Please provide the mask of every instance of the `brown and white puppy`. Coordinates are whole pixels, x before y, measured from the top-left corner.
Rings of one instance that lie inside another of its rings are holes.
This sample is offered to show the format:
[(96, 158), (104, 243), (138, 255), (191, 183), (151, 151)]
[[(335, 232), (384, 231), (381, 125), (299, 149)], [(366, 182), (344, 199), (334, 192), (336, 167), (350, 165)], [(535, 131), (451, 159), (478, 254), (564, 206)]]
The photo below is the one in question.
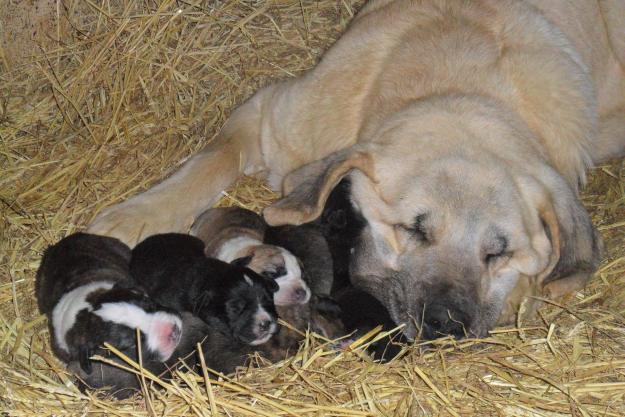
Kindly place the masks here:
[(469, 2), (456, 0), (372, 0), (358, 13), (347, 30), (312, 70), (299, 77), (264, 87), (233, 113), (217, 138), (160, 185), (100, 214), (89, 229), (116, 236), (133, 245), (143, 233), (184, 229), (241, 174), (263, 173), (272, 187), (281, 188), (285, 197), (263, 212), (268, 224), (300, 224), (316, 219), (333, 187), (344, 177), (351, 178), (350, 200), (366, 222), (350, 260), (353, 283), (371, 293), (387, 307), (395, 323), (407, 323), (405, 334), (414, 338), (423, 322), (433, 334), (450, 333), (482, 336), (503, 317), (511, 317), (506, 309), (534, 290), (555, 298), (584, 287), (601, 258), (601, 240), (577, 194), (591, 163), (625, 154), (625, 59), (621, 28), (625, 26), (624, 1), (576, 2), (525, 0), (485, 0)]
[(320, 296), (329, 296), (331, 292), (334, 276), (332, 257), (329, 246), (320, 230), (315, 225), (309, 224), (298, 226), (286, 226), (268, 227), (265, 233), (264, 241), (269, 244), (284, 248), (297, 257), (302, 267), (302, 274), (313, 294)]
[(179, 343), (181, 332), (181, 319), (177, 313), (157, 303), (149, 297), (145, 291), (134, 283), (129, 273), (130, 249), (115, 238), (77, 233), (65, 238), (46, 250), (36, 276), (36, 294), (40, 312), (47, 315), (52, 347), (55, 354), (66, 363), (77, 361), (86, 373), (91, 373), (92, 368), (91, 355), (103, 352), (102, 346), (105, 341), (122, 351), (136, 351), (136, 328), (141, 332), (143, 356), (148, 360), (166, 361), (170, 357)]
[(289, 251), (282, 247), (263, 243), (264, 234), (267, 226), (262, 217), (250, 210), (238, 207), (213, 208), (206, 211), (197, 218), (191, 229), (190, 234), (199, 238), (205, 243), (205, 255), (227, 262), (237, 261), (238, 265), (245, 266), (266, 277), (275, 280), (279, 287), (279, 291), (274, 294), (274, 304), (279, 305), (304, 304), (309, 301), (311, 293), (306, 283), (302, 277), (302, 268), (297, 258)]

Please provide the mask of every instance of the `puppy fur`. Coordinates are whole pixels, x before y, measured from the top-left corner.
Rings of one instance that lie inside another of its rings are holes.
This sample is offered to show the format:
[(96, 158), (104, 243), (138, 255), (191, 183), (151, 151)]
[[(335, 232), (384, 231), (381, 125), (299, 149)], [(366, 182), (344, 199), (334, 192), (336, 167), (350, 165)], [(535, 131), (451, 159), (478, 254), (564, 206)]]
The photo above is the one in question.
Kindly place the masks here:
[(304, 225), (300, 226), (288, 226), (268, 227), (265, 234), (265, 243), (285, 248), (299, 259), (302, 264), (302, 274), (313, 294), (325, 296), (329, 296), (332, 288), (333, 276), (333, 265), (329, 246), (320, 230), (312, 225)]
[(205, 252), (207, 256), (212, 257), (228, 262), (232, 262), (236, 260), (239, 265), (247, 267), (264, 276), (276, 280), (280, 288), (274, 295), (275, 305), (305, 304), (309, 300), (311, 292), (302, 276), (302, 267), (294, 255), (286, 248), (264, 243), (263, 240), (267, 226), (262, 217), (252, 211), (238, 207), (227, 208), (213, 208), (206, 211), (197, 218), (191, 229), (190, 234), (199, 237), (205, 244)]
[(102, 351), (102, 343), (108, 342), (123, 351), (136, 349), (136, 327), (141, 330), (143, 357), (165, 360), (170, 357), (179, 342), (181, 322), (178, 314), (156, 303), (140, 288), (136, 287), (129, 274), (130, 249), (117, 239), (80, 233), (66, 237), (46, 250), (36, 276), (36, 294), (40, 312), (47, 316), (52, 348), (55, 354), (65, 362), (78, 361), (86, 373), (91, 371), (90, 355)]
[[(69, 370), (78, 377), (78, 387), (83, 392), (88, 389), (101, 389), (107, 394), (119, 399), (127, 398), (140, 391), (140, 383), (137, 375), (105, 362), (93, 361), (93, 372), (87, 373), (81, 368), (78, 361), (72, 361), (68, 366)], [(170, 371), (176, 367), (180, 359), (186, 360), (193, 355), (197, 344), (203, 341), (209, 331), (208, 326), (199, 318), (189, 313), (181, 313), (182, 329), (180, 341), (175, 351), (167, 361), (161, 361), (143, 358), (142, 364), (143, 368), (162, 378), (167, 378)], [(123, 360), (111, 352), (107, 350), (99, 354), (120, 366), (128, 366)], [(126, 352), (128, 357), (138, 363), (136, 351)], [(192, 357), (193, 361), (192, 366), (195, 361), (195, 357)]]
[[(313, 222), (298, 226), (288, 226), (268, 227), (264, 237), (267, 242), (285, 247), (301, 259), (304, 266), (304, 270), (314, 294), (332, 296), (324, 300), (330, 300), (335, 306), (334, 318), (330, 322), (340, 323), (343, 334), (353, 334), (352, 338), (358, 338), (381, 324), (384, 332), (396, 327), (386, 308), (376, 298), (364, 291), (357, 289), (351, 284), (349, 276), (349, 260), (360, 233), (366, 224), (364, 220), (353, 207), (349, 199), (350, 183), (348, 179), (344, 179), (334, 188), (327, 201), (321, 216)], [(401, 344), (408, 341), (400, 334), (379, 340), (370, 345), (369, 351), (376, 360), (386, 361), (392, 359), (401, 351)]]
[(272, 280), (262, 277), (250, 269), (205, 257), (203, 242), (194, 236), (179, 234), (162, 234), (149, 237), (133, 249), (130, 269), (133, 276), (148, 292), (154, 299), (178, 311), (191, 312), (220, 331), (231, 335), (242, 343), (253, 345), (265, 343), (277, 329), (277, 317), (272, 294), (278, 290), (278, 285)]
[[(310, 329), (329, 339), (336, 339), (344, 334), (335, 301), (313, 297), (309, 303), (278, 307), (281, 318), (295, 327), (299, 332), (283, 327), (265, 344), (258, 346), (251, 346), (236, 339), (228, 332), (223, 332), (223, 327), (219, 325), (215, 329), (215, 322), (209, 324), (189, 312), (182, 313), (182, 336), (176, 350), (169, 360), (163, 362), (155, 360), (143, 360), (143, 368), (163, 378), (168, 378), (171, 372), (184, 363), (184, 368), (198, 371), (200, 367), (200, 360), (196, 350), (197, 344), (201, 344), (202, 351), (207, 367), (219, 373), (229, 374), (235, 371), (237, 367), (244, 366), (249, 362), (250, 356), (256, 353), (271, 361), (283, 360), (297, 349), (303, 333)], [(105, 393), (119, 399), (126, 398), (140, 391), (140, 383), (137, 375), (110, 364), (98, 361), (93, 363), (93, 372), (87, 373), (81, 368), (78, 361), (72, 361), (67, 368), (78, 377), (78, 385), (82, 392), (88, 389), (103, 389)], [(103, 351), (101, 355), (120, 365), (126, 365), (121, 359), (108, 351)], [(136, 352), (127, 352), (130, 358), (137, 361)]]

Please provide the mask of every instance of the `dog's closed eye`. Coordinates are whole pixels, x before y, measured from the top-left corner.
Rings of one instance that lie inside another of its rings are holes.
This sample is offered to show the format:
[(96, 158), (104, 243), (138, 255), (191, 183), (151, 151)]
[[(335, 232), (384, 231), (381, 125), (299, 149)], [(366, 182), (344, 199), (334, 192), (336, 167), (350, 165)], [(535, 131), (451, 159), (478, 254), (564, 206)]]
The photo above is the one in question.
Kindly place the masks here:
[(413, 223), (409, 225), (403, 224), (395, 226), (398, 227), (409, 233), (411, 237), (422, 243), (432, 243), (432, 237), (425, 223), (428, 216), (426, 212), (415, 216)]
[(508, 240), (505, 236), (497, 235), (493, 241), (485, 248), (483, 258), (483, 262), (486, 264), (490, 264), (500, 259), (509, 255), (508, 248)]

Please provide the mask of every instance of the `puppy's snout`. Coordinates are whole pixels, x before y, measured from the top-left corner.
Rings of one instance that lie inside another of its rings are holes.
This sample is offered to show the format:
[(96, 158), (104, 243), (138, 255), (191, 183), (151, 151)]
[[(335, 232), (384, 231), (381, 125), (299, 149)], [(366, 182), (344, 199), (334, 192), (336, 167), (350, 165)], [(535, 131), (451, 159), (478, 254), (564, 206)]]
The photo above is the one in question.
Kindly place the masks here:
[(301, 288), (295, 291), (295, 297), (298, 303), (299, 302), (304, 302), (308, 297), (308, 293), (305, 289)]
[(273, 322), (270, 320), (263, 320), (265, 321), (261, 321), (258, 325), (259, 330), (264, 333), (265, 332), (269, 331)]
[(422, 334), (422, 339), (431, 340), (450, 335), (456, 338), (467, 337), (467, 330), (470, 324), (466, 314), (457, 307), (440, 304), (427, 305), (424, 310)]
[(259, 345), (267, 342), (278, 329), (277, 320), (269, 314), (264, 310), (264, 309), (258, 311), (255, 316), (253, 330), (254, 338), (255, 339), (248, 343), (251, 345)]

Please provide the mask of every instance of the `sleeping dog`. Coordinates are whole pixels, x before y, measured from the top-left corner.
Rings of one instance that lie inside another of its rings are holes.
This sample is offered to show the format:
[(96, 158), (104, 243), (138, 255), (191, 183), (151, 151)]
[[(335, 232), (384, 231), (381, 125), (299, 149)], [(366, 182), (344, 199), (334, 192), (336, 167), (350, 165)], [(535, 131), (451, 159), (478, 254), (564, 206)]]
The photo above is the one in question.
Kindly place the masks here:
[(136, 327), (141, 331), (143, 358), (164, 361), (169, 359), (179, 343), (181, 332), (181, 319), (177, 313), (156, 303), (141, 289), (135, 286), (129, 274), (130, 248), (113, 238), (80, 233), (76, 233), (65, 238), (46, 250), (36, 276), (36, 294), (40, 312), (47, 316), (53, 352), (64, 362), (78, 361), (82, 370), (88, 374), (92, 372), (91, 354), (104, 352), (102, 345), (105, 341), (123, 351), (134, 352), (136, 344)]
[(133, 276), (147, 291), (154, 299), (175, 310), (191, 312), (210, 325), (213, 329), (229, 335), (242, 343), (254, 346), (265, 343), (277, 330), (277, 317), (272, 295), (278, 290), (278, 284), (273, 280), (260, 276), (250, 269), (237, 265), (206, 257), (204, 253), (204, 244), (198, 238), (188, 235), (171, 233), (151, 236), (138, 245), (133, 249), (130, 269)]
[(276, 280), (279, 286), (279, 291), (274, 294), (274, 301), (276, 305), (305, 304), (310, 298), (311, 292), (306, 283), (302, 278), (302, 269), (298, 261), (292, 253), (281, 247), (263, 243), (264, 236), (267, 225), (259, 215), (249, 210), (237, 206), (227, 208), (213, 208), (204, 212), (194, 221), (190, 234), (199, 237), (205, 244), (205, 252), (207, 256), (230, 262), (239, 259), (239, 263), (262, 275)]

